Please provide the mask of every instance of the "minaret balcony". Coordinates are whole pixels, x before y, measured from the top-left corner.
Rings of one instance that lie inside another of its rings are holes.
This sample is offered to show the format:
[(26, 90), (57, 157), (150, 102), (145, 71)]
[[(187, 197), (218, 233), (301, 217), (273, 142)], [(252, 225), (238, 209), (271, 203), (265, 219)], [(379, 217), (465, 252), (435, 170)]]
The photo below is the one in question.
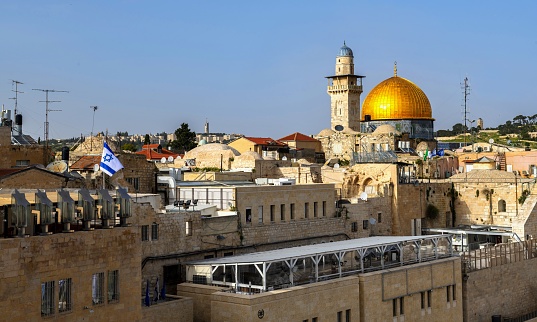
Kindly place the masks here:
[(360, 85), (336, 85), (332, 86), (328, 86), (327, 92), (347, 91), (358, 91), (362, 92), (362, 86)]

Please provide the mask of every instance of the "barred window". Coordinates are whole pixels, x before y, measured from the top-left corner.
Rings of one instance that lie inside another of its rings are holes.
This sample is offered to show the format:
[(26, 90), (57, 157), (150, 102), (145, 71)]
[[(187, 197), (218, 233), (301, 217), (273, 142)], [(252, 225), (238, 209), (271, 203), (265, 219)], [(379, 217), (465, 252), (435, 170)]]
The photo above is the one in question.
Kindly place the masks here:
[(119, 301), (119, 272), (118, 270), (114, 270), (112, 271), (108, 271), (108, 303), (114, 303)]
[(357, 232), (358, 230), (358, 223), (356, 222), (352, 222), (351, 225), (351, 231), (353, 232)]
[(156, 223), (153, 223), (151, 229), (151, 240), (158, 240), (158, 226), (160, 226)]
[(149, 227), (148, 225), (145, 225), (141, 226), (142, 241), (148, 241), (149, 239), (148, 233)]
[(58, 281), (59, 288), (58, 309), (60, 313), (63, 312), (67, 312), (72, 311), (72, 281), (71, 277), (66, 279), (62, 279)]
[(96, 273), (92, 275), (92, 300), (94, 305), (103, 304), (104, 302), (104, 273), (102, 272), (100, 273)]
[(47, 282), (43, 282), (41, 285), (41, 297), (42, 301), (41, 306), (41, 316), (49, 316), (54, 315), (55, 311), (54, 294), (55, 281), (49, 281)]

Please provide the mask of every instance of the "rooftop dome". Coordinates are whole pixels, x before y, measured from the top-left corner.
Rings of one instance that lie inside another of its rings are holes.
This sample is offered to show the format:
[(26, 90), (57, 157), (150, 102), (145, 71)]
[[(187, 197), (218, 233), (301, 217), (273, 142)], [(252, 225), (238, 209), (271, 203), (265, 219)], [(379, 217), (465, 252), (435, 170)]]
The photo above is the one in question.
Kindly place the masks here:
[(195, 148), (191, 150), (186, 153), (185, 158), (191, 158), (196, 155), (200, 153), (204, 153), (211, 152), (221, 153), (223, 151), (230, 151), (230, 153), (236, 156), (240, 155), (240, 153), (235, 149), (225, 144), (215, 143), (210, 143), (208, 144), (202, 145)]
[(208, 143), (207, 142), (205, 139), (203, 139), (199, 141), (198, 146), (204, 145)]
[(388, 134), (392, 133), (396, 135), (400, 135), (401, 133), (398, 131), (397, 131), (395, 127), (389, 124), (384, 124), (379, 126), (378, 126), (373, 133), (374, 134)]
[(363, 104), (361, 114), (361, 120), (366, 122), (366, 114), (371, 121), (380, 120), (407, 119), (412, 119), (433, 120), (431, 105), (425, 93), (416, 85), (412, 82), (404, 78), (397, 76), (395, 68), (395, 76), (385, 80), (373, 88), (367, 96)]
[(350, 48), (346, 46), (345, 42), (344, 41), (344, 45), (341, 47), (337, 56), (339, 57), (344, 56), (348, 56), (353, 57), (353, 53), (351, 49)]
[(328, 128), (326, 128), (319, 132), (318, 137), (327, 137), (333, 135), (335, 132), (332, 130)]

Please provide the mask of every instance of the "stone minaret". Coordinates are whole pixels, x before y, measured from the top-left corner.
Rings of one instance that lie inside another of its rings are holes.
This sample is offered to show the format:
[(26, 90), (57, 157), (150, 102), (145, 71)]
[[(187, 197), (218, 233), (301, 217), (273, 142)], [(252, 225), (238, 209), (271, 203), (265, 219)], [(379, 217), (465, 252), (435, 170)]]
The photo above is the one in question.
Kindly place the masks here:
[(207, 134), (209, 133), (209, 124), (207, 120), (206, 121), (204, 127), (204, 133)]
[(362, 92), (362, 79), (366, 76), (354, 75), (353, 51), (344, 43), (336, 58), (335, 75), (326, 77), (328, 80), (328, 86), (327, 91), (331, 98), (331, 129), (335, 130), (336, 125), (341, 125), (345, 129), (351, 129), (355, 131), (360, 131), (360, 96)]

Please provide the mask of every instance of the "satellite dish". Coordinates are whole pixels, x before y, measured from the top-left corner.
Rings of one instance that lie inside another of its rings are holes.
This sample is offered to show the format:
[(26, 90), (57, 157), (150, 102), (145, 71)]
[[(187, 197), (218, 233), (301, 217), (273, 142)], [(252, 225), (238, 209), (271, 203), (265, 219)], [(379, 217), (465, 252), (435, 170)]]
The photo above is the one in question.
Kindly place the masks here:
[(181, 158), (181, 156), (179, 154), (176, 159), (176, 160), (180, 160)]
[(369, 222), (371, 225), (375, 225), (377, 221), (372, 217), (370, 219), (369, 217)]
[(339, 169), (340, 167), (339, 163), (335, 163), (337, 164), (334, 164), (334, 169)]
[(46, 169), (53, 172), (59, 173), (63, 173), (67, 171), (68, 167), (67, 163), (66, 162), (62, 160), (63, 161), (54, 161), (47, 165)]
[(100, 167), (100, 165), (99, 164), (95, 164), (93, 167), (93, 171), (95, 172), (99, 171)]
[(366, 192), (362, 192), (360, 195), (360, 199), (364, 201), (367, 201), (367, 194)]
[(507, 140), (507, 145), (510, 145), (511, 144), (511, 140)]
[(169, 156), (167, 160), (169, 161), (167, 162), (173, 162), (174, 160), (175, 159), (171, 156)]
[(335, 130), (341, 132), (339, 131), (343, 131), (344, 127), (341, 125), (336, 125), (335, 128)]
[(287, 160), (287, 158), (288, 157), (284, 156), (283, 155), (282, 160), (286, 161), (284, 160)]
[(168, 160), (164, 157), (161, 158), (161, 163), (166, 163), (166, 160)]
[(492, 139), (489, 139), (489, 143), (492, 144), (494, 143), (494, 139), (490, 138)]

